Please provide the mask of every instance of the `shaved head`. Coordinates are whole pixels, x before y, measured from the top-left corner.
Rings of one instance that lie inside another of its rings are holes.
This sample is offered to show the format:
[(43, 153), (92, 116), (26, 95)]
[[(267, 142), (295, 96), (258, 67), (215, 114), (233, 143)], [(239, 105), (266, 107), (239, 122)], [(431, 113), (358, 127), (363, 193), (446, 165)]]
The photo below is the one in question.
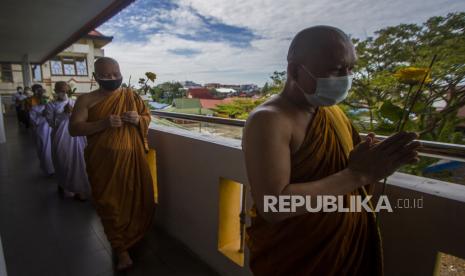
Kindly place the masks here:
[[(301, 74), (302, 65), (316, 77), (344, 76), (350, 74), (355, 64), (357, 59), (354, 47), (349, 36), (339, 29), (331, 26), (314, 26), (301, 31), (295, 36), (290, 45), (287, 58), (288, 62), (288, 76), (292, 79), (297, 80)], [(309, 75), (304, 73), (303, 76)]]
[(295, 36), (290, 45), (287, 57), (288, 64), (287, 69), (287, 84), (291, 91), (297, 91), (297, 95), (302, 95), (303, 90), (307, 94), (314, 94), (316, 87), (318, 78), (326, 78), (346, 76), (351, 75), (357, 59), (355, 49), (349, 36), (339, 29), (331, 26), (314, 26), (301, 31)]
[(307, 60), (327, 54), (330, 51), (338, 50), (352, 44), (348, 35), (347, 35), (341, 30), (337, 28), (329, 26), (316, 26), (307, 28), (301, 31), (295, 36), (290, 45), (287, 57), (287, 62), (303, 62)]
[(95, 61), (94, 66), (95, 71), (93, 76), (98, 83), (101, 91), (111, 91), (109, 92), (116, 91), (121, 85), (122, 81), (122, 77), (118, 63), (115, 59), (107, 57), (101, 57)]
[(108, 57), (101, 57), (96, 60), (94, 64), (95, 72), (97, 73), (103, 69), (107, 66), (115, 66), (119, 68), (119, 64), (118, 63), (115, 59)]
[(95, 74), (97, 78), (104, 79), (116, 79), (121, 78), (121, 75), (119, 66), (118, 62), (114, 59), (109, 57), (101, 57), (96, 60), (94, 64)]
[(69, 88), (69, 86), (67, 82), (63, 81), (59, 81), (55, 83), (54, 89), (56, 93), (64, 92), (68, 92)]

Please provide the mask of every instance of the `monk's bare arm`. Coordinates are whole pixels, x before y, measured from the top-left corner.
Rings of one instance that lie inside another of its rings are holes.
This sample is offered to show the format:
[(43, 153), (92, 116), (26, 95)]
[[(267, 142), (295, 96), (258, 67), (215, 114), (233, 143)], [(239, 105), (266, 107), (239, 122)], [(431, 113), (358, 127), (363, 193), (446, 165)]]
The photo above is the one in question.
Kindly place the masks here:
[(290, 183), (291, 169), (290, 150), (291, 132), (290, 125), (283, 116), (275, 112), (267, 110), (262, 110), (253, 114), (248, 120), (244, 130), (243, 147), (249, 182), (251, 186), (252, 194), (258, 210), (262, 217), (271, 222), (277, 222), (287, 218), (299, 215), (306, 212), (305, 208), (297, 208), (296, 213), (283, 213), (263, 212), (264, 196), (269, 195), (273, 196), (288, 195), (314, 196), (319, 195), (344, 195), (365, 184), (363, 179), (360, 175), (348, 169), (343, 170), (320, 180), (301, 183)]
[(69, 132), (71, 136), (85, 136), (93, 134), (104, 130), (110, 126), (109, 122), (105, 119), (93, 122), (87, 122), (88, 116), (88, 104), (86, 100), (85, 96), (80, 96), (77, 100), (74, 107), (73, 111), (71, 115), (69, 127)]

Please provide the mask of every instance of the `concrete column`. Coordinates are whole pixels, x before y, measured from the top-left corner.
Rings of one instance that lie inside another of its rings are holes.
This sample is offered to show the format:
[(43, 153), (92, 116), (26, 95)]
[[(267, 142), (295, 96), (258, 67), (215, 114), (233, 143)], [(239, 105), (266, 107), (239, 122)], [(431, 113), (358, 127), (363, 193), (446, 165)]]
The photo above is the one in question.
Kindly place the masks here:
[(95, 52), (93, 40), (89, 39), (87, 41), (89, 48), (89, 50), (87, 54), (87, 66), (89, 77), (89, 79), (91, 82), (89, 89), (89, 91), (93, 91), (92, 90), (97, 88), (99, 86), (94, 86), (92, 82), (94, 69)]
[(32, 80), (31, 69), (29, 61), (28, 56), (26, 53), (23, 57), (22, 64), (22, 70), (23, 84), (25, 88), (27, 86), (30, 87), (32, 86)]

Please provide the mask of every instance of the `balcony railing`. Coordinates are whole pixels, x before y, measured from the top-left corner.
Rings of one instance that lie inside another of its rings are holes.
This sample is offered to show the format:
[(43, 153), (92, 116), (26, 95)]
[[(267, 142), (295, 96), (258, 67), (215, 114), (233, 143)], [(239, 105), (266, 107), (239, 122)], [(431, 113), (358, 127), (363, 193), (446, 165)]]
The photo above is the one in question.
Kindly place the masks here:
[[(248, 268), (248, 248), (243, 246), (244, 224), (249, 225), (250, 219), (243, 211), (251, 208), (252, 202), (240, 140), (208, 135), (186, 130), (173, 123), (161, 124), (152, 125), (149, 134), (149, 145), (156, 151), (160, 209), (158, 209), (156, 223), (185, 244), (195, 253), (222, 275), (246, 276), (251, 274)], [(396, 173), (387, 179), (388, 188), (386, 192), (390, 202), (396, 202), (408, 199), (423, 199), (424, 205), (421, 209), (398, 208), (392, 213), (382, 213), (380, 217), (380, 226), (383, 242), (385, 265), (385, 275), (432, 275), (439, 268), (438, 261), (444, 253), (464, 259), (465, 255), (465, 186), (433, 179), (401, 173)], [(464, 146), (423, 141), (421, 155), (453, 160), (464, 160)], [(244, 126), (244, 121), (160, 111), (152, 111), (153, 115), (161, 118), (222, 124), (239, 127)], [(220, 233), (225, 214), (236, 221), (227, 225), (230, 233)], [(220, 237), (237, 237), (228, 249), (220, 246), (224, 241)], [(228, 204), (230, 212), (224, 212), (224, 201)], [(231, 256), (231, 249), (238, 253)]]
[[(465, 162), (465, 145), (446, 143), (423, 140), (417, 140), (422, 144), (418, 150), (420, 156), (432, 157), (442, 159)], [(243, 127), (245, 123), (245, 120), (232, 119), (226, 118), (216, 117), (201, 115), (187, 114), (163, 111), (152, 111), (152, 115), (167, 119), (178, 119), (199, 122), (204, 122), (232, 126)], [(382, 141), (389, 136), (377, 135), (376, 138)], [(367, 134), (361, 132), (360, 136), (365, 137)]]

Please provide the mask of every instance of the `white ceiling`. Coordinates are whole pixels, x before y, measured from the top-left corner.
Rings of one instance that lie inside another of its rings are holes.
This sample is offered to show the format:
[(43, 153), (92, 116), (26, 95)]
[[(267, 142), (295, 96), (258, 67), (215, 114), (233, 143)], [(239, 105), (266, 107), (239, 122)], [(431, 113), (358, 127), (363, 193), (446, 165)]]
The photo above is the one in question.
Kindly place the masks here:
[[(45, 61), (50, 55), (54, 55), (62, 50), (74, 42), (68, 40), (75, 40), (97, 26), (103, 20), (107, 20), (118, 11), (134, 0), (1, 0), (0, 7), (0, 62), (20, 62), (25, 54), (28, 54), (30, 63), (36, 63)], [(62, 44), (68, 41), (67, 45)], [(98, 18), (102, 20), (96, 20)]]

